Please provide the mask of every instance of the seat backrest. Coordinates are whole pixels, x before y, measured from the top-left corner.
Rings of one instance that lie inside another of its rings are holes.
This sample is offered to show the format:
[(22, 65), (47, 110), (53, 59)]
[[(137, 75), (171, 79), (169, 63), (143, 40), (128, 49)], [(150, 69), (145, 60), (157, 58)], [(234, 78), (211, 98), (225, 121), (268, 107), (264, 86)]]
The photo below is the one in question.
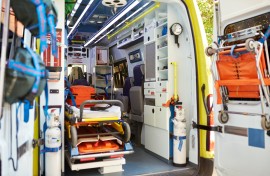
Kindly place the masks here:
[(134, 86), (142, 86), (144, 81), (144, 64), (139, 65), (135, 66), (133, 70), (134, 80)]
[(133, 85), (133, 78), (129, 77), (128, 76), (125, 80), (123, 87), (123, 96), (125, 96), (129, 97), (129, 93), (130, 89)]
[(140, 116), (143, 115), (144, 110), (143, 109), (144, 104), (143, 95), (143, 89), (139, 86), (135, 86), (130, 89), (130, 97), (131, 109), (130, 113), (136, 115)]
[(79, 79), (83, 79), (84, 77), (83, 72), (81, 68), (82, 67), (72, 67), (71, 74), (70, 72), (69, 78), (69, 82), (73, 83), (74, 80)]

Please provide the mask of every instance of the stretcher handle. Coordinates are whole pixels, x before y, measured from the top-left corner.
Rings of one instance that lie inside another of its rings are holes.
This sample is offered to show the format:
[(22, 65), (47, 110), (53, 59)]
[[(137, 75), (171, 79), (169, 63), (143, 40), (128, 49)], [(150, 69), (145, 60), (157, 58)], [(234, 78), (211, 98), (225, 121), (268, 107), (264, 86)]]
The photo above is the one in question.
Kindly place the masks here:
[(80, 106), (80, 119), (82, 119), (83, 115), (84, 106), (88, 104), (112, 104), (120, 106), (121, 110), (121, 114), (123, 112), (124, 106), (122, 102), (118, 100), (87, 100), (83, 102)]

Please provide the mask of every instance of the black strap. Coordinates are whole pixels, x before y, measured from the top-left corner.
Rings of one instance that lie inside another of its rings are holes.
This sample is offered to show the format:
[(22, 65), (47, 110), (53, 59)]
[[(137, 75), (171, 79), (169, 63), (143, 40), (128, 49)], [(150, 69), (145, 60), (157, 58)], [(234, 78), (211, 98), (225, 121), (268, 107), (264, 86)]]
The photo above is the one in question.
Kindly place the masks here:
[(200, 125), (196, 123), (193, 121), (192, 126), (194, 128), (195, 128), (208, 131), (214, 131), (222, 133), (222, 126), (214, 126)]

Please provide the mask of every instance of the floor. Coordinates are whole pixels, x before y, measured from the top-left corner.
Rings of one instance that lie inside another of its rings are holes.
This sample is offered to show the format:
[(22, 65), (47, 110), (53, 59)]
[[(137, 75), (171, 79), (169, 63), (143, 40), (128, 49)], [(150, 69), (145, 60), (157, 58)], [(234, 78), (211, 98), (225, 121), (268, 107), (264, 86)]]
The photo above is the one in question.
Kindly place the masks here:
[[(195, 173), (195, 169), (189, 166), (185, 167), (186, 168), (175, 167), (162, 161), (159, 159), (148, 153), (141, 147), (134, 147), (135, 153), (126, 156), (126, 163), (127, 164), (123, 165), (124, 172), (118, 173), (106, 174), (103, 176), (127, 176), (142, 175), (146, 176), (150, 175), (159, 176), (190, 176), (194, 174)], [(66, 162), (66, 167), (65, 176), (99, 176), (102, 174), (99, 174), (98, 169), (94, 169), (75, 171), (71, 171), (68, 164)]]

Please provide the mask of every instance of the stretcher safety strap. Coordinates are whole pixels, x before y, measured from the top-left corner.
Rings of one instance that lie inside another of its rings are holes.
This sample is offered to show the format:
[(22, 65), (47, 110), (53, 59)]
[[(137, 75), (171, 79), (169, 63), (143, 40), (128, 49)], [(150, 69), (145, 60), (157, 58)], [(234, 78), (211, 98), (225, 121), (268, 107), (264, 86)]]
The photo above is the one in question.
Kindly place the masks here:
[(53, 148), (49, 148), (45, 146), (43, 150), (41, 150), (41, 154), (44, 154), (48, 152), (57, 152), (61, 150), (62, 146)]
[(183, 142), (185, 139), (186, 141), (186, 136), (174, 136), (175, 141), (176, 140), (179, 140), (179, 144), (178, 149), (180, 152), (182, 150)]
[(58, 59), (58, 55), (57, 40), (57, 36), (55, 27), (56, 25), (55, 26), (54, 16), (51, 12), (48, 16), (48, 22), (50, 29), (51, 39), (52, 51), (52, 55), (56, 58)]
[(36, 11), (38, 15), (38, 25), (39, 29), (40, 45), (40, 51), (43, 52), (47, 47), (47, 40), (46, 36), (47, 32), (46, 26), (47, 22), (46, 16), (46, 12), (44, 2), (43, 4), (42, 0), (31, 0), (32, 2), (33, 3), (34, 3), (36, 7)]

